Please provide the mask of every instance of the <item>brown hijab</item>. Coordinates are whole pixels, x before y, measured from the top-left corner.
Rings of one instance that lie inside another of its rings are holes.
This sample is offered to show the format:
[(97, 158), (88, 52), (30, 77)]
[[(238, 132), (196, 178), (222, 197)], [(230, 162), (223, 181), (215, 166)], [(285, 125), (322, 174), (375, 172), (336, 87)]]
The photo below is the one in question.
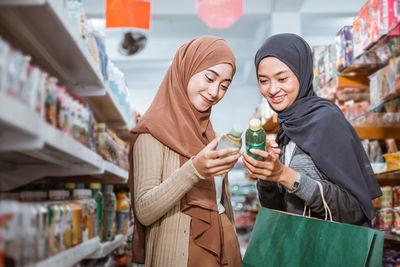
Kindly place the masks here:
[[(166, 74), (150, 107), (137, 125), (131, 132), (131, 137), (129, 158), (130, 158), (129, 186), (132, 193), (132, 198), (134, 202), (133, 147), (140, 133), (149, 133), (163, 144), (179, 154), (181, 167), (189, 159), (200, 151), (216, 137), (209, 119), (211, 112), (211, 108), (204, 112), (197, 111), (188, 98), (187, 87), (190, 79), (193, 75), (210, 67), (224, 63), (230, 64), (233, 68), (233, 76), (236, 70), (234, 54), (226, 41), (217, 37), (209, 36), (203, 36), (193, 40), (179, 48)], [(217, 206), (214, 179), (208, 177), (195, 184), (181, 201), (182, 212), (192, 217), (191, 228), (191, 233), (196, 244), (214, 254), (220, 263), (226, 262), (222, 252), (222, 228)], [(133, 239), (133, 260), (138, 263), (144, 263), (145, 253), (144, 226), (137, 220), (135, 214), (135, 225)]]

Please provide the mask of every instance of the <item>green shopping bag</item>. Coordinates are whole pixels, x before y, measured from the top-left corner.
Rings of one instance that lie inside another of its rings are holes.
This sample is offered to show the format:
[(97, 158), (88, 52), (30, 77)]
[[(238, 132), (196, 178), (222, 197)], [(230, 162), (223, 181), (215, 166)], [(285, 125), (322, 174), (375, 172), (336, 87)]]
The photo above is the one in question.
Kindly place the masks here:
[(348, 266), (354, 267), (361, 266), (382, 266), (382, 259), (384, 236), (384, 232), (365, 227), (322, 220), (290, 214), (261, 207), (258, 214), (246, 252), (244, 257), (242, 266), (252, 266), (256, 267), (267, 266), (288, 266), (293, 267), (298, 266), (307, 267)]

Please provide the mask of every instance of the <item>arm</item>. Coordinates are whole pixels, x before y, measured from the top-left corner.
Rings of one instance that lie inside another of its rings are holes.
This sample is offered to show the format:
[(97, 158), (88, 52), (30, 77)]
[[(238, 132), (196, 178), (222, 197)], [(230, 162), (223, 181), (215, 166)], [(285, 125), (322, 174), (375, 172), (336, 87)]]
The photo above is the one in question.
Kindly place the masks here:
[(136, 214), (140, 222), (145, 225), (150, 225), (159, 219), (169, 211), (202, 177), (197, 172), (193, 166), (192, 160), (188, 160), (186, 163), (176, 170), (168, 177), (162, 181), (162, 171), (164, 159), (163, 156), (165, 146), (149, 134), (140, 134), (134, 146), (133, 156), (135, 187), (134, 186), (135, 200), (135, 208)]
[(324, 195), (326, 201), (332, 213), (333, 219), (335, 221), (346, 223), (359, 225), (364, 224), (367, 220), (361, 208), (357, 199), (349, 192), (338, 185), (333, 183), (324, 175), (318, 170), (310, 157), (298, 148), (297, 148), (291, 162), (290, 167), (299, 173), (299, 187), (288, 193), (293, 194), (302, 199), (317, 217), (321, 218), (325, 218), (325, 211), (323, 206), (322, 199), (316, 180), (320, 181), (323, 187)]

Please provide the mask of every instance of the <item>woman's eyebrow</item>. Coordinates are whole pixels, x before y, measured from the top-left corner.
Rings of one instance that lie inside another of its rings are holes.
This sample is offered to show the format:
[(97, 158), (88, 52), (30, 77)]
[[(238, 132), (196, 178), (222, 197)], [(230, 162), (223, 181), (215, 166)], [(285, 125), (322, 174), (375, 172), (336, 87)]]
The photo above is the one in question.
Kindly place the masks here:
[[(207, 69), (207, 71), (209, 71), (213, 73), (218, 77), (220, 76), (217, 72), (211, 69)], [(229, 79), (224, 79), (224, 81), (228, 81), (230, 82), (233, 80)]]

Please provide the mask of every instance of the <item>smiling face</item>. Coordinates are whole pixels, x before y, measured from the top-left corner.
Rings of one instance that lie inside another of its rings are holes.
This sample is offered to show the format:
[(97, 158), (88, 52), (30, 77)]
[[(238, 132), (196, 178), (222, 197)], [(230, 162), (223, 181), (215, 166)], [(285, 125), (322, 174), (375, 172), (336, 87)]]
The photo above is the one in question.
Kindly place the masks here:
[(299, 92), (299, 82), (296, 76), (286, 64), (281, 61), (277, 58), (273, 57), (266, 57), (260, 61), (258, 68), (258, 82), (261, 94), (265, 97), (273, 109), (278, 112), (284, 110), (293, 104), (295, 101)]
[(230, 84), (232, 79), (233, 69), (231, 65), (226, 63), (213, 66), (192, 76), (189, 81), (187, 89), (188, 91), (188, 96), (190, 101), (197, 111), (202, 112), (207, 111), (211, 107), (219, 102), (224, 96)]

